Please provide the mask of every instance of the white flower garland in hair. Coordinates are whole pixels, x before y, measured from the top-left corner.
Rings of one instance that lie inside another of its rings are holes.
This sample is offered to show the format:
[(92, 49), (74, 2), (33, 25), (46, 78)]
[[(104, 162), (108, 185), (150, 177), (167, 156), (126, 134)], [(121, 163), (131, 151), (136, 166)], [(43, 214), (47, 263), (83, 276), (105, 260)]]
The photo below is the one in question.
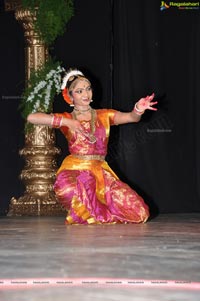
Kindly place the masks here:
[(61, 87), (61, 91), (62, 90), (66, 87), (68, 81), (71, 76), (82, 75), (83, 77), (83, 73), (80, 71), (76, 69), (74, 70), (72, 70), (67, 73), (66, 74), (63, 79)]

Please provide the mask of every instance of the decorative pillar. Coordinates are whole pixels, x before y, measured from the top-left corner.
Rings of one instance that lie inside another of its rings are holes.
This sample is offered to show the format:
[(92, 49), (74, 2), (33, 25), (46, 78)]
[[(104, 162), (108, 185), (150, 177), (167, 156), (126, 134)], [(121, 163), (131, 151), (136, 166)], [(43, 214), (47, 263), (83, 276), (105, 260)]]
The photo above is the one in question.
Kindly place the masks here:
[[(55, 134), (54, 130), (46, 126), (33, 126), (33, 129), (25, 135), (25, 147), (19, 152), (25, 159), (25, 166), (21, 173), (20, 177), (25, 185), (25, 194), (18, 199), (12, 198), (11, 201), (8, 216), (18, 216), (27, 215), (38, 216), (63, 215), (64, 211), (56, 198), (53, 189), (53, 185), (57, 168), (56, 157), (61, 151), (55, 146)], [(30, 78), (31, 71), (36, 70), (44, 64), (48, 57), (48, 50), (44, 43), (34, 30), (34, 20), (36, 19), (36, 15), (31, 14), (29, 10), (22, 9), (19, 1), (13, 1), (5, 1), (5, 8), (7, 11), (11, 10), (15, 10), (15, 17), (23, 26), (26, 43), (25, 52), (25, 67), (26, 81)]]

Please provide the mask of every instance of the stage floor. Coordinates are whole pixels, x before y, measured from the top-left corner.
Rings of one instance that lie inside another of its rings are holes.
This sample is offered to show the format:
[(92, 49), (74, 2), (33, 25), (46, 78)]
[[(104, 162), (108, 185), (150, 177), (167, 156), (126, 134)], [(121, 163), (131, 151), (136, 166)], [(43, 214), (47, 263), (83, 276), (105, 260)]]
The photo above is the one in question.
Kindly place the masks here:
[(199, 300), (200, 296), (200, 214), (161, 214), (145, 224), (87, 225), (80, 225), (64, 226), (64, 217), (0, 217), (0, 301), (7, 301), (19, 300), (24, 301), (42, 300), (49, 301), (79, 300), (83, 301), (122, 301), (126, 300), (143, 301), (188, 301)]

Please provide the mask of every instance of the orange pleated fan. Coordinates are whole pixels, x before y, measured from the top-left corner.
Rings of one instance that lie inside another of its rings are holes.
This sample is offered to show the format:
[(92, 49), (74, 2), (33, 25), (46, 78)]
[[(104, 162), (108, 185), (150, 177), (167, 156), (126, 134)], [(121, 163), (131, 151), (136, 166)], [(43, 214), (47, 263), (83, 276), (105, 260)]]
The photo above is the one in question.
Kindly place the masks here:
[(62, 94), (64, 99), (69, 105), (73, 104), (73, 103), (70, 97), (69, 98), (68, 90), (69, 89), (65, 88), (62, 90)]

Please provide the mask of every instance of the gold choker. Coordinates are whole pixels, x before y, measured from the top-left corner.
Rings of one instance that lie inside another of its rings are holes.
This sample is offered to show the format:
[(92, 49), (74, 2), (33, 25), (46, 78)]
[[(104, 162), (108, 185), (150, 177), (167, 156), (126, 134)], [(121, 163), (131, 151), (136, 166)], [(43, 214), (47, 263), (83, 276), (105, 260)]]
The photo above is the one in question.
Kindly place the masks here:
[(85, 110), (81, 110), (75, 107), (74, 106), (74, 110), (78, 112), (79, 114), (83, 114), (88, 112), (91, 111), (91, 107), (89, 107), (89, 108)]

